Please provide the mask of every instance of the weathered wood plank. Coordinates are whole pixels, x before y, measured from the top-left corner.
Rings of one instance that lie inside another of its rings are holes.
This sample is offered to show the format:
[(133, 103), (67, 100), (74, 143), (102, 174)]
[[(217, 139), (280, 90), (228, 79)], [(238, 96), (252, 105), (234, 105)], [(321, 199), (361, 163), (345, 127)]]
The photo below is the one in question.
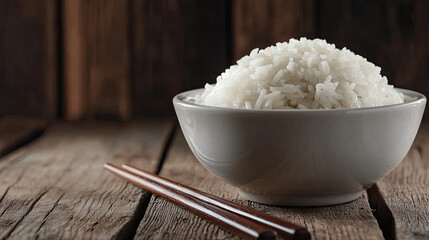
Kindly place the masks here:
[(131, 8), (132, 76), (133, 114), (138, 115), (152, 115), (173, 114), (171, 98), (182, 91), (203, 87), (205, 83), (214, 83), (216, 78), (229, 64), (229, 40), (230, 36), (228, 19), (229, 15), (229, 2), (225, 0), (212, 0), (208, 1), (190, 0), (185, 1), (179, 0), (164, 0), (160, 1), (131, 1)]
[(6, 116), (1, 118), (0, 119), (0, 157), (4, 155), (39, 136), (46, 127), (48, 122), (41, 120), (21, 117), (11, 116)]
[[(161, 170), (161, 175), (175, 180), (182, 183), (213, 194), (226, 199), (232, 200), (283, 219), (306, 226), (311, 232), (314, 239), (383, 239), (382, 233), (377, 224), (376, 220), (373, 216), (365, 195), (353, 202), (336, 206), (312, 208), (291, 208), (267, 206), (244, 200), (237, 194), (235, 188), (221, 181), (202, 167), (193, 156), (186, 143), (180, 130), (174, 140), (173, 145)], [(135, 239), (237, 239), (234, 235), (219, 228), (160, 198), (153, 196), (143, 219), (138, 229)]]
[(11, 1), (5, 0), (0, 0), (0, 114), (22, 114), (42, 117), (55, 118), (57, 114), (57, 75), (58, 59), (57, 38), (58, 34), (57, 15), (57, 6), (58, 2), (54, 0), (44, 0), (31, 2), (24, 0)]
[(32, 144), (3, 158), (0, 162), (0, 238), (21, 239), (98, 239), (131, 238), (133, 225), (137, 224), (142, 214), (144, 201), (150, 196), (145, 192), (103, 170), (103, 163), (108, 162), (117, 163), (128, 162), (153, 171), (159, 162), (166, 141), (172, 126), (171, 121), (153, 119), (128, 123), (109, 122), (57, 123), (46, 132), (43, 137)]
[(64, 114), (66, 118), (72, 120), (84, 118), (105, 117), (128, 119), (131, 113), (130, 78), (130, 67), (129, 54), (130, 49), (129, 38), (129, 8), (128, 1), (119, 1), (113, 0), (105, 1), (95, 0), (97, 1), (68, 0), (64, 2), (63, 26), (64, 30), (64, 70), (65, 104)]
[(246, 55), (248, 55), (253, 48), (265, 48), (278, 42), (282, 42), (287, 41), (291, 38), (307, 37), (310, 38), (314, 37), (316, 33), (316, 21), (314, 1), (308, 0), (301, 1), (297, 0), (288, 1), (276, 0), (261, 1), (257, 0), (234, 0), (232, 8), (233, 17), (233, 60), (235, 61)]
[[(386, 177), (377, 183), (381, 196), (381, 200), (384, 200), (394, 219), (394, 227), (392, 235), (399, 239), (429, 239), (429, 144), (429, 122), (423, 122), (415, 141), (411, 149), (406, 157), (396, 169)], [(390, 216), (380, 216), (385, 218)]]

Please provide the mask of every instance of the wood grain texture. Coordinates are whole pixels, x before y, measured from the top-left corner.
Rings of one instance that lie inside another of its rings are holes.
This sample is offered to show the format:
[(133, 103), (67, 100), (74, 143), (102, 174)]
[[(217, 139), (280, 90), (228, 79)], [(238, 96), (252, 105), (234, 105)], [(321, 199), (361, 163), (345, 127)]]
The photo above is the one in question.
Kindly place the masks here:
[(57, 45), (58, 28), (57, 20), (57, 1), (53, 0), (43, 0), (30, 3), (25, 0), (10, 1), (6, 0), (0, 0), (0, 114), (21, 114), (42, 117), (55, 118), (57, 113), (57, 56), (58, 52)]
[[(180, 130), (176, 136), (161, 171), (160, 175), (223, 198), (228, 199), (291, 222), (306, 226), (310, 231), (314, 239), (383, 239), (382, 232), (378, 227), (377, 223), (370, 210), (366, 195), (351, 203), (336, 206), (312, 208), (296, 208), (274, 207), (246, 201), (238, 195), (235, 188), (225, 183), (207, 171), (197, 161), (189, 149)], [(143, 219), (137, 231), (135, 239), (237, 239), (237, 237), (223, 230), (160, 198), (153, 196)]]
[(383, 199), (386, 203), (395, 221), (395, 231), (397, 239), (428, 239), (429, 237), (429, 153), (429, 122), (423, 122), (416, 139), (411, 149), (408, 154), (398, 167), (390, 174), (379, 182), (377, 184)]
[(112, 0), (106, 1), (96, 0), (92, 1), (72, 0), (66, 0), (64, 4), (63, 20), (64, 24), (64, 67), (65, 107), (64, 111), (66, 119), (74, 120), (82, 118), (92, 118), (96, 117), (128, 119), (131, 113), (130, 78), (129, 9), (128, 1), (120, 1)]
[(291, 38), (297, 38), (302, 37), (313, 38), (316, 32), (315, 21), (316, 21), (314, 1), (308, 0), (301, 1), (299, 0), (292, 0), (288, 1), (276, 0), (261, 1), (257, 0), (234, 0), (232, 8), (233, 27), (232, 31), (233, 37), (233, 60), (235, 61), (246, 55), (248, 55), (252, 49), (257, 48), (263, 49), (276, 43), (287, 41)]
[[(319, 37), (324, 38), (329, 42), (334, 43), (340, 48), (346, 47), (369, 60), (382, 68), (382, 74), (387, 76), (390, 83), (398, 87), (416, 90), (425, 94), (429, 95), (429, 83), (425, 80), (428, 74), (426, 65), (429, 61), (429, 48), (427, 44), (429, 37), (429, 16), (426, 11), (429, 7), (429, 2), (423, 0), (411, 1), (406, 0), (396, 1), (343, 1), (339, 0), (331, 1), (321, 0), (320, 4), (318, 21), (319, 25)], [(428, 117), (428, 110), (424, 116)]]
[(107, 172), (102, 168), (105, 161), (117, 164), (128, 162), (153, 171), (159, 162), (167, 136), (172, 126), (171, 122), (157, 119), (126, 123), (101, 122), (67, 123), (57, 123), (46, 132), (43, 137), (29, 145), (3, 158), (0, 162), (0, 239), (106, 239), (129, 238), (138, 215), (142, 214), (144, 201), (148, 198), (147, 192), (141, 190)]
[(172, 114), (173, 110), (171, 102), (173, 96), (185, 90), (203, 87), (205, 83), (214, 83), (216, 78), (229, 64), (229, 25), (228, 21), (229, 13), (228, 1), (222, 0), (211, 0), (207, 1), (189, 0), (184, 1), (178, 0), (164, 0), (162, 1), (131, 1), (132, 82), (133, 96), (133, 111), (135, 115), (153, 115)]
[(0, 117), (0, 157), (1, 157), (26, 143), (30, 142), (42, 133), (47, 126), (47, 121), (36, 119), (29, 118), (25, 117), (11, 116)]

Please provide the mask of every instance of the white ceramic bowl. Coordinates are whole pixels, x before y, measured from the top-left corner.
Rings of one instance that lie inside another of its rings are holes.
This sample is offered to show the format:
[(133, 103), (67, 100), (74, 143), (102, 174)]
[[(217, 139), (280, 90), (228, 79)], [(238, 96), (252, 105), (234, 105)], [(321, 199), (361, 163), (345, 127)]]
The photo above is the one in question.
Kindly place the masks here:
[(405, 94), (418, 99), (407, 103), (369, 108), (325, 110), (252, 110), (214, 107), (199, 105), (183, 101), (188, 96), (201, 93), (203, 88), (178, 94), (173, 100), (175, 110), (184, 135), (193, 153), (203, 166), (216, 175), (239, 188), (239, 193), (247, 199), (265, 204), (295, 206), (316, 206), (336, 204), (352, 201), (360, 196), (366, 189), (395, 168), (405, 156), (410, 148), (420, 125), (426, 102), (425, 96), (413, 91), (397, 89)]

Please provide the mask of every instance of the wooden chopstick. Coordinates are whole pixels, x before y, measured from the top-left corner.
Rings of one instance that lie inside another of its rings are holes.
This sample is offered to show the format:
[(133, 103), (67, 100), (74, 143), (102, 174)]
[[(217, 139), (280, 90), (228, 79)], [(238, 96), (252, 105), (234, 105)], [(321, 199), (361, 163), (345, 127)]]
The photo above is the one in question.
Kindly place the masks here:
[(303, 227), (280, 219), (241, 205), (223, 199), (200, 191), (154, 174), (127, 164), (123, 164), (122, 167), (127, 170), (141, 177), (152, 181), (162, 186), (169, 188), (178, 192), (182, 192), (199, 200), (216, 206), (251, 220), (259, 224), (264, 225), (276, 231), (277, 234), (287, 239), (311, 239), (311, 236), (307, 229)]
[(160, 185), (148, 179), (139, 176), (125, 169), (106, 163), (104, 168), (118, 176), (125, 179), (142, 188), (183, 207), (201, 217), (212, 222), (225, 229), (235, 233), (243, 238), (252, 239), (258, 239), (265, 240), (277, 239), (277, 232), (263, 225), (258, 224), (246, 218), (241, 217), (233, 213), (213, 205), (198, 200), (190, 196), (183, 194)]

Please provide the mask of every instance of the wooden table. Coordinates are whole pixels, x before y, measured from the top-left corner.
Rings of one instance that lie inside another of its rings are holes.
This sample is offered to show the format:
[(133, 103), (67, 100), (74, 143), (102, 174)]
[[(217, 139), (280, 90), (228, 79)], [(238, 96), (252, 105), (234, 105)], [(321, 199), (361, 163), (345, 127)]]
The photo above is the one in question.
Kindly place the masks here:
[(48, 125), (43, 122), (13, 117), (0, 117), (0, 239), (191, 239), (237, 239), (234, 235), (158, 197), (148, 193), (103, 170), (103, 163), (108, 162), (119, 164), (126, 162), (154, 172), (182, 183), (296, 223), (304, 225), (311, 231), (313, 239), (429, 239), (429, 123), (423, 123), (412, 149), (398, 168), (357, 200), (350, 203), (335, 206), (312, 208), (291, 208), (267, 206), (244, 200), (237, 193), (234, 187), (226, 184), (204, 169), (197, 161), (190, 151), (179, 128), (173, 120), (150, 118), (125, 122), (92, 121), (72, 123), (68, 122), (56, 122)]

